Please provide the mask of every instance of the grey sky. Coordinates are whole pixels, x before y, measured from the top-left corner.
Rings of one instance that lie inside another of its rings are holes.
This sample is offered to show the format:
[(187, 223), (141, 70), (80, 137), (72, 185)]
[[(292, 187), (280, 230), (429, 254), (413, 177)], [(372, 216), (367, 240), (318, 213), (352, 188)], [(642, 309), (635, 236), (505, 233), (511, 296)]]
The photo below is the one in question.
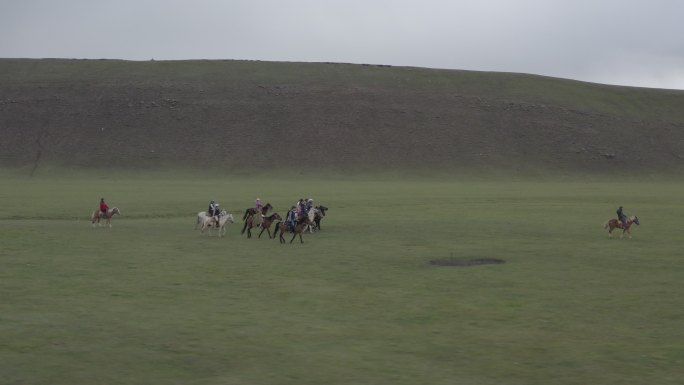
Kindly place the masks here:
[(110, 58), (135, 60), (194, 59), (246, 59), (280, 61), (371, 63), (438, 68), (529, 73), (611, 84), (684, 89), (684, 0), (415, 0), (334, 0), (61, 0), (0, 0), (0, 57)]

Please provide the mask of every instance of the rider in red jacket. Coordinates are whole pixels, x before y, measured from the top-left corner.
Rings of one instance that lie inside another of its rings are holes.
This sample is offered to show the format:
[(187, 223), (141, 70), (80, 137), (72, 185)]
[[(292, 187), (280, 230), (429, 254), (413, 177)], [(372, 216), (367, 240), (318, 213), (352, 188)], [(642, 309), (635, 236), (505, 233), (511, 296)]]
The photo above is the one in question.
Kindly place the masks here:
[(104, 198), (101, 198), (100, 203), (100, 211), (104, 214), (106, 214), (108, 209), (109, 209), (108, 205), (105, 203)]

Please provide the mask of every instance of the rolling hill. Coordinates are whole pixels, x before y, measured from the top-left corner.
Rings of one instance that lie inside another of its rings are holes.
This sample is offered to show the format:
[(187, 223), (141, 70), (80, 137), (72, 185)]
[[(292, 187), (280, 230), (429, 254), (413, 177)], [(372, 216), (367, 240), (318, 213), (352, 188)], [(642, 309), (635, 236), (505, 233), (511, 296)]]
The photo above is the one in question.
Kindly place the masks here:
[(684, 91), (609, 86), (532, 75), (331, 63), (295, 63), (240, 61), (147, 61), (35, 59), (0, 59), (0, 167), (36, 169), (45, 166), (128, 169), (191, 168), (243, 169), (442, 170), (447, 172), (471, 169), (543, 169), (566, 172), (623, 173), (672, 173), (684, 169)]

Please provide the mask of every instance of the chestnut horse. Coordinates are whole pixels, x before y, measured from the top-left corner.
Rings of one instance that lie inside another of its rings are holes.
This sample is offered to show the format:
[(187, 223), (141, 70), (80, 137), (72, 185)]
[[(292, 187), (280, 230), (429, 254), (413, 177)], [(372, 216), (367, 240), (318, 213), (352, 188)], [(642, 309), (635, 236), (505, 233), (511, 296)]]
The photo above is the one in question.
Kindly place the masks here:
[(100, 219), (105, 217), (106, 223), (110, 228), (112, 227), (111, 223), (111, 219), (113, 215), (121, 215), (120, 210), (116, 207), (108, 209), (106, 213), (104, 213), (99, 209), (94, 211), (91, 215), (91, 221), (94, 228), (96, 221), (100, 227), (101, 226)]
[[(302, 234), (311, 223), (308, 217), (299, 216), (292, 232), (294, 234), (290, 242), (291, 244), (298, 234), (300, 238), (300, 243), (304, 243), (303, 241)], [(279, 239), (280, 243), (286, 243), (286, 240), (284, 238), (284, 233), (289, 231), (288, 226), (283, 222), (278, 222), (276, 226), (273, 237), (274, 239), (279, 229), (280, 233)]]
[[(270, 239), (276, 236), (275, 235), (271, 236), (270, 228), (273, 222), (276, 220), (282, 221), (282, 219), (278, 213), (275, 213), (269, 216), (263, 217), (263, 222), (262, 220), (261, 227), (262, 229), (258, 236), (259, 239), (260, 237), (264, 231), (265, 229), (268, 233), (269, 239)], [(248, 232), (248, 238), (250, 234)]]
[(622, 239), (626, 231), (629, 238), (632, 238), (630, 229), (632, 224), (640, 225), (638, 216), (632, 216), (627, 219), (626, 223), (621, 222), (617, 219), (611, 219), (604, 225), (604, 229), (608, 229), (609, 235), (612, 239), (612, 231), (617, 228), (623, 230), (623, 231), (620, 237)]

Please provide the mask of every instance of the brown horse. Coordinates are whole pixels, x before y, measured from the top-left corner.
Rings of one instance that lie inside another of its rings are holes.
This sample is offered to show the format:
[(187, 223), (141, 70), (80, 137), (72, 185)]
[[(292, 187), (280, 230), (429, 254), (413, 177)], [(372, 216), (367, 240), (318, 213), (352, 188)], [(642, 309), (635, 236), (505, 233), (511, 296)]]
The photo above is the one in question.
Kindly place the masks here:
[(325, 217), (328, 208), (322, 205), (320, 205), (315, 207), (314, 224), (313, 228), (317, 231), (321, 230), (320, 223), (323, 217)]
[(260, 237), (264, 231), (265, 229), (268, 233), (269, 239), (273, 238), (275, 235), (271, 236), (270, 228), (273, 222), (276, 220), (282, 221), (282, 219), (279, 215), (278, 213), (275, 213), (271, 215), (263, 218), (261, 225), (262, 230), (261, 231), (258, 236), (259, 239)]
[[(251, 207), (251, 208), (246, 209), (245, 213), (243, 216), (243, 220), (247, 219), (249, 216), (253, 216), (258, 213), (257, 212), (256, 208)], [(262, 207), (261, 211), (261, 215), (265, 216), (272, 207), (270, 203), (267, 203), (266, 205)]]
[[(294, 234), (290, 242), (291, 244), (298, 234), (300, 238), (300, 243), (304, 243), (303, 241), (302, 234), (311, 223), (311, 221), (307, 218), (309, 217), (299, 216), (295, 225), (293, 233)], [(280, 243), (286, 243), (284, 236), (284, 232), (289, 232), (288, 226), (282, 222), (278, 222), (276, 226), (273, 237), (274, 239), (280, 229), (280, 234), (279, 239)]]
[(240, 234), (244, 234), (246, 230), (247, 232), (248, 238), (251, 238), (251, 229), (257, 227), (261, 227), (262, 224), (267, 215), (268, 211), (273, 208), (270, 203), (262, 208), (261, 213), (257, 213), (255, 209), (251, 208), (247, 209), (243, 218), (244, 224)]
[(632, 224), (640, 225), (638, 216), (633, 216), (629, 217), (625, 223), (622, 222), (617, 219), (611, 219), (604, 225), (604, 229), (608, 229), (609, 235), (612, 239), (612, 231), (617, 228), (623, 230), (623, 231), (620, 237), (622, 239), (626, 231), (629, 238), (632, 238), (630, 229)]
[(106, 213), (104, 213), (99, 209), (94, 211), (91, 215), (91, 221), (94, 228), (96, 221), (99, 227), (101, 226), (100, 219), (102, 218), (106, 219), (106, 223), (110, 228), (112, 227), (111, 222), (111, 218), (115, 215), (121, 215), (120, 210), (116, 207), (108, 209)]

